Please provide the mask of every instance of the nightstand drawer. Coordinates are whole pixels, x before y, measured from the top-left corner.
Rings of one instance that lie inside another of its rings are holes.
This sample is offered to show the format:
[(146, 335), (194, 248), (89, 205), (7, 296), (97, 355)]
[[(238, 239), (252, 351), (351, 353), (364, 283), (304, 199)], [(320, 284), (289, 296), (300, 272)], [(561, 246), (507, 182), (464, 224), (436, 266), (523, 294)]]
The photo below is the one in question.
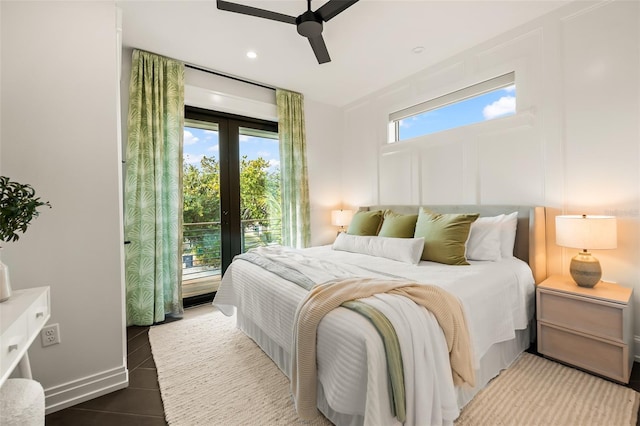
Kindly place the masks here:
[(629, 377), (628, 349), (626, 345), (609, 342), (580, 334), (539, 322), (538, 326), (539, 338), (538, 344), (539, 351), (545, 355), (591, 371), (623, 383), (628, 383)]
[(613, 339), (622, 343), (624, 339), (623, 323), (623, 306), (612, 303), (604, 302), (573, 295), (539, 290), (538, 305), (538, 320), (548, 322), (574, 330), (584, 332), (596, 336), (609, 339)]

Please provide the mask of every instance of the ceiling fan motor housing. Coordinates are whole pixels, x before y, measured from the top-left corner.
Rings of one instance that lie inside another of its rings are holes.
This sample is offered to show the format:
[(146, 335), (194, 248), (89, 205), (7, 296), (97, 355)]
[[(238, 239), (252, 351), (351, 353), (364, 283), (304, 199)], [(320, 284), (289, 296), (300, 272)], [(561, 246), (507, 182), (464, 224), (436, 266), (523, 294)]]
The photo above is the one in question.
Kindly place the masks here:
[(301, 15), (296, 18), (297, 32), (301, 35), (308, 38), (314, 38), (320, 36), (323, 30), (323, 21), (321, 17), (315, 12), (308, 10)]
[(323, 23), (328, 21), (348, 8), (360, 0), (330, 0), (325, 3), (318, 9), (315, 12), (311, 10), (311, 0), (307, 0), (307, 11), (296, 17), (268, 10), (223, 0), (216, 0), (218, 9), (291, 24), (296, 24), (297, 32), (301, 35), (307, 38), (319, 64), (330, 62), (331, 59), (324, 40), (322, 36), (323, 28)]

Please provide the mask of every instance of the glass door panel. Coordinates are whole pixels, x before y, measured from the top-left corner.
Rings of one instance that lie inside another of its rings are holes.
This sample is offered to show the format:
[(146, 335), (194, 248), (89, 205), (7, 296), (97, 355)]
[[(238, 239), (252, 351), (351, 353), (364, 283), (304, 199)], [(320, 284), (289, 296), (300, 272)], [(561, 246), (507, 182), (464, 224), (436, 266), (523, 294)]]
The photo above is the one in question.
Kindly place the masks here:
[(220, 136), (218, 123), (201, 122), (186, 120), (184, 131), (183, 160), (183, 214), (182, 283), (183, 299), (193, 298), (213, 293), (217, 290), (221, 276), (221, 260), (222, 256), (221, 243), (220, 172), (219, 140)]
[(281, 232), (280, 173), (279, 141), (277, 132), (258, 129), (251, 127), (239, 127), (240, 200), (241, 228), (242, 243), (241, 248), (242, 252), (256, 247), (282, 243)]

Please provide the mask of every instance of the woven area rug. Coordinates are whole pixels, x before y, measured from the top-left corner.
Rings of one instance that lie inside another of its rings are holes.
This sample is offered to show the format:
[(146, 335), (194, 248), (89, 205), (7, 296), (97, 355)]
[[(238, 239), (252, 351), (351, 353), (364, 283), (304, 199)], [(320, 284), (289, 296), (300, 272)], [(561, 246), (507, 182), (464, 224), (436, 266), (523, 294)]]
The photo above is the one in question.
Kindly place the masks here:
[[(331, 425), (323, 416), (311, 423), (300, 420), (296, 415), (290, 395), (288, 379), (255, 343), (235, 328), (235, 318), (229, 318), (209, 307), (205, 314), (153, 327), (148, 333), (156, 366), (167, 423), (174, 426), (211, 425)], [(523, 354), (517, 362), (495, 379), (467, 405), (456, 422), (456, 426), (495, 425), (628, 425), (635, 426), (640, 394), (630, 389), (531, 354)]]
[(172, 426), (217, 425), (232, 426), (271, 425), (332, 425), (329, 421), (320, 415), (315, 422), (305, 422), (297, 417), (290, 394), (288, 379), (261, 349), (241, 331), (235, 328), (235, 317), (227, 317), (212, 307), (206, 314), (152, 327), (149, 331), (149, 338), (156, 367), (167, 423)]
[(529, 353), (524, 353), (513, 365), (498, 376), (465, 407), (455, 424), (459, 426), (488, 425), (566, 425), (619, 426), (626, 425), (635, 426), (640, 398), (640, 394), (631, 389)]

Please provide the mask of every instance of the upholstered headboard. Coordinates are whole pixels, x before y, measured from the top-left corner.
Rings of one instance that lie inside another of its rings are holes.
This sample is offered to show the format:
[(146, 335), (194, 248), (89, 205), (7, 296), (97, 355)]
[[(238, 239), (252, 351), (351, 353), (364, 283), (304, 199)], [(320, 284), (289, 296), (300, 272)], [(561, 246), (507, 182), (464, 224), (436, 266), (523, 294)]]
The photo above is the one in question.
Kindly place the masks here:
[[(478, 213), (482, 216), (493, 216), (518, 211), (518, 220), (514, 250), (514, 255), (529, 264), (532, 270), (536, 283), (543, 281), (547, 276), (546, 257), (545, 207), (503, 205), (425, 205), (424, 207), (436, 213)], [(401, 214), (417, 214), (420, 206), (400, 205), (373, 205), (359, 208), (362, 210), (384, 210), (389, 209)]]

